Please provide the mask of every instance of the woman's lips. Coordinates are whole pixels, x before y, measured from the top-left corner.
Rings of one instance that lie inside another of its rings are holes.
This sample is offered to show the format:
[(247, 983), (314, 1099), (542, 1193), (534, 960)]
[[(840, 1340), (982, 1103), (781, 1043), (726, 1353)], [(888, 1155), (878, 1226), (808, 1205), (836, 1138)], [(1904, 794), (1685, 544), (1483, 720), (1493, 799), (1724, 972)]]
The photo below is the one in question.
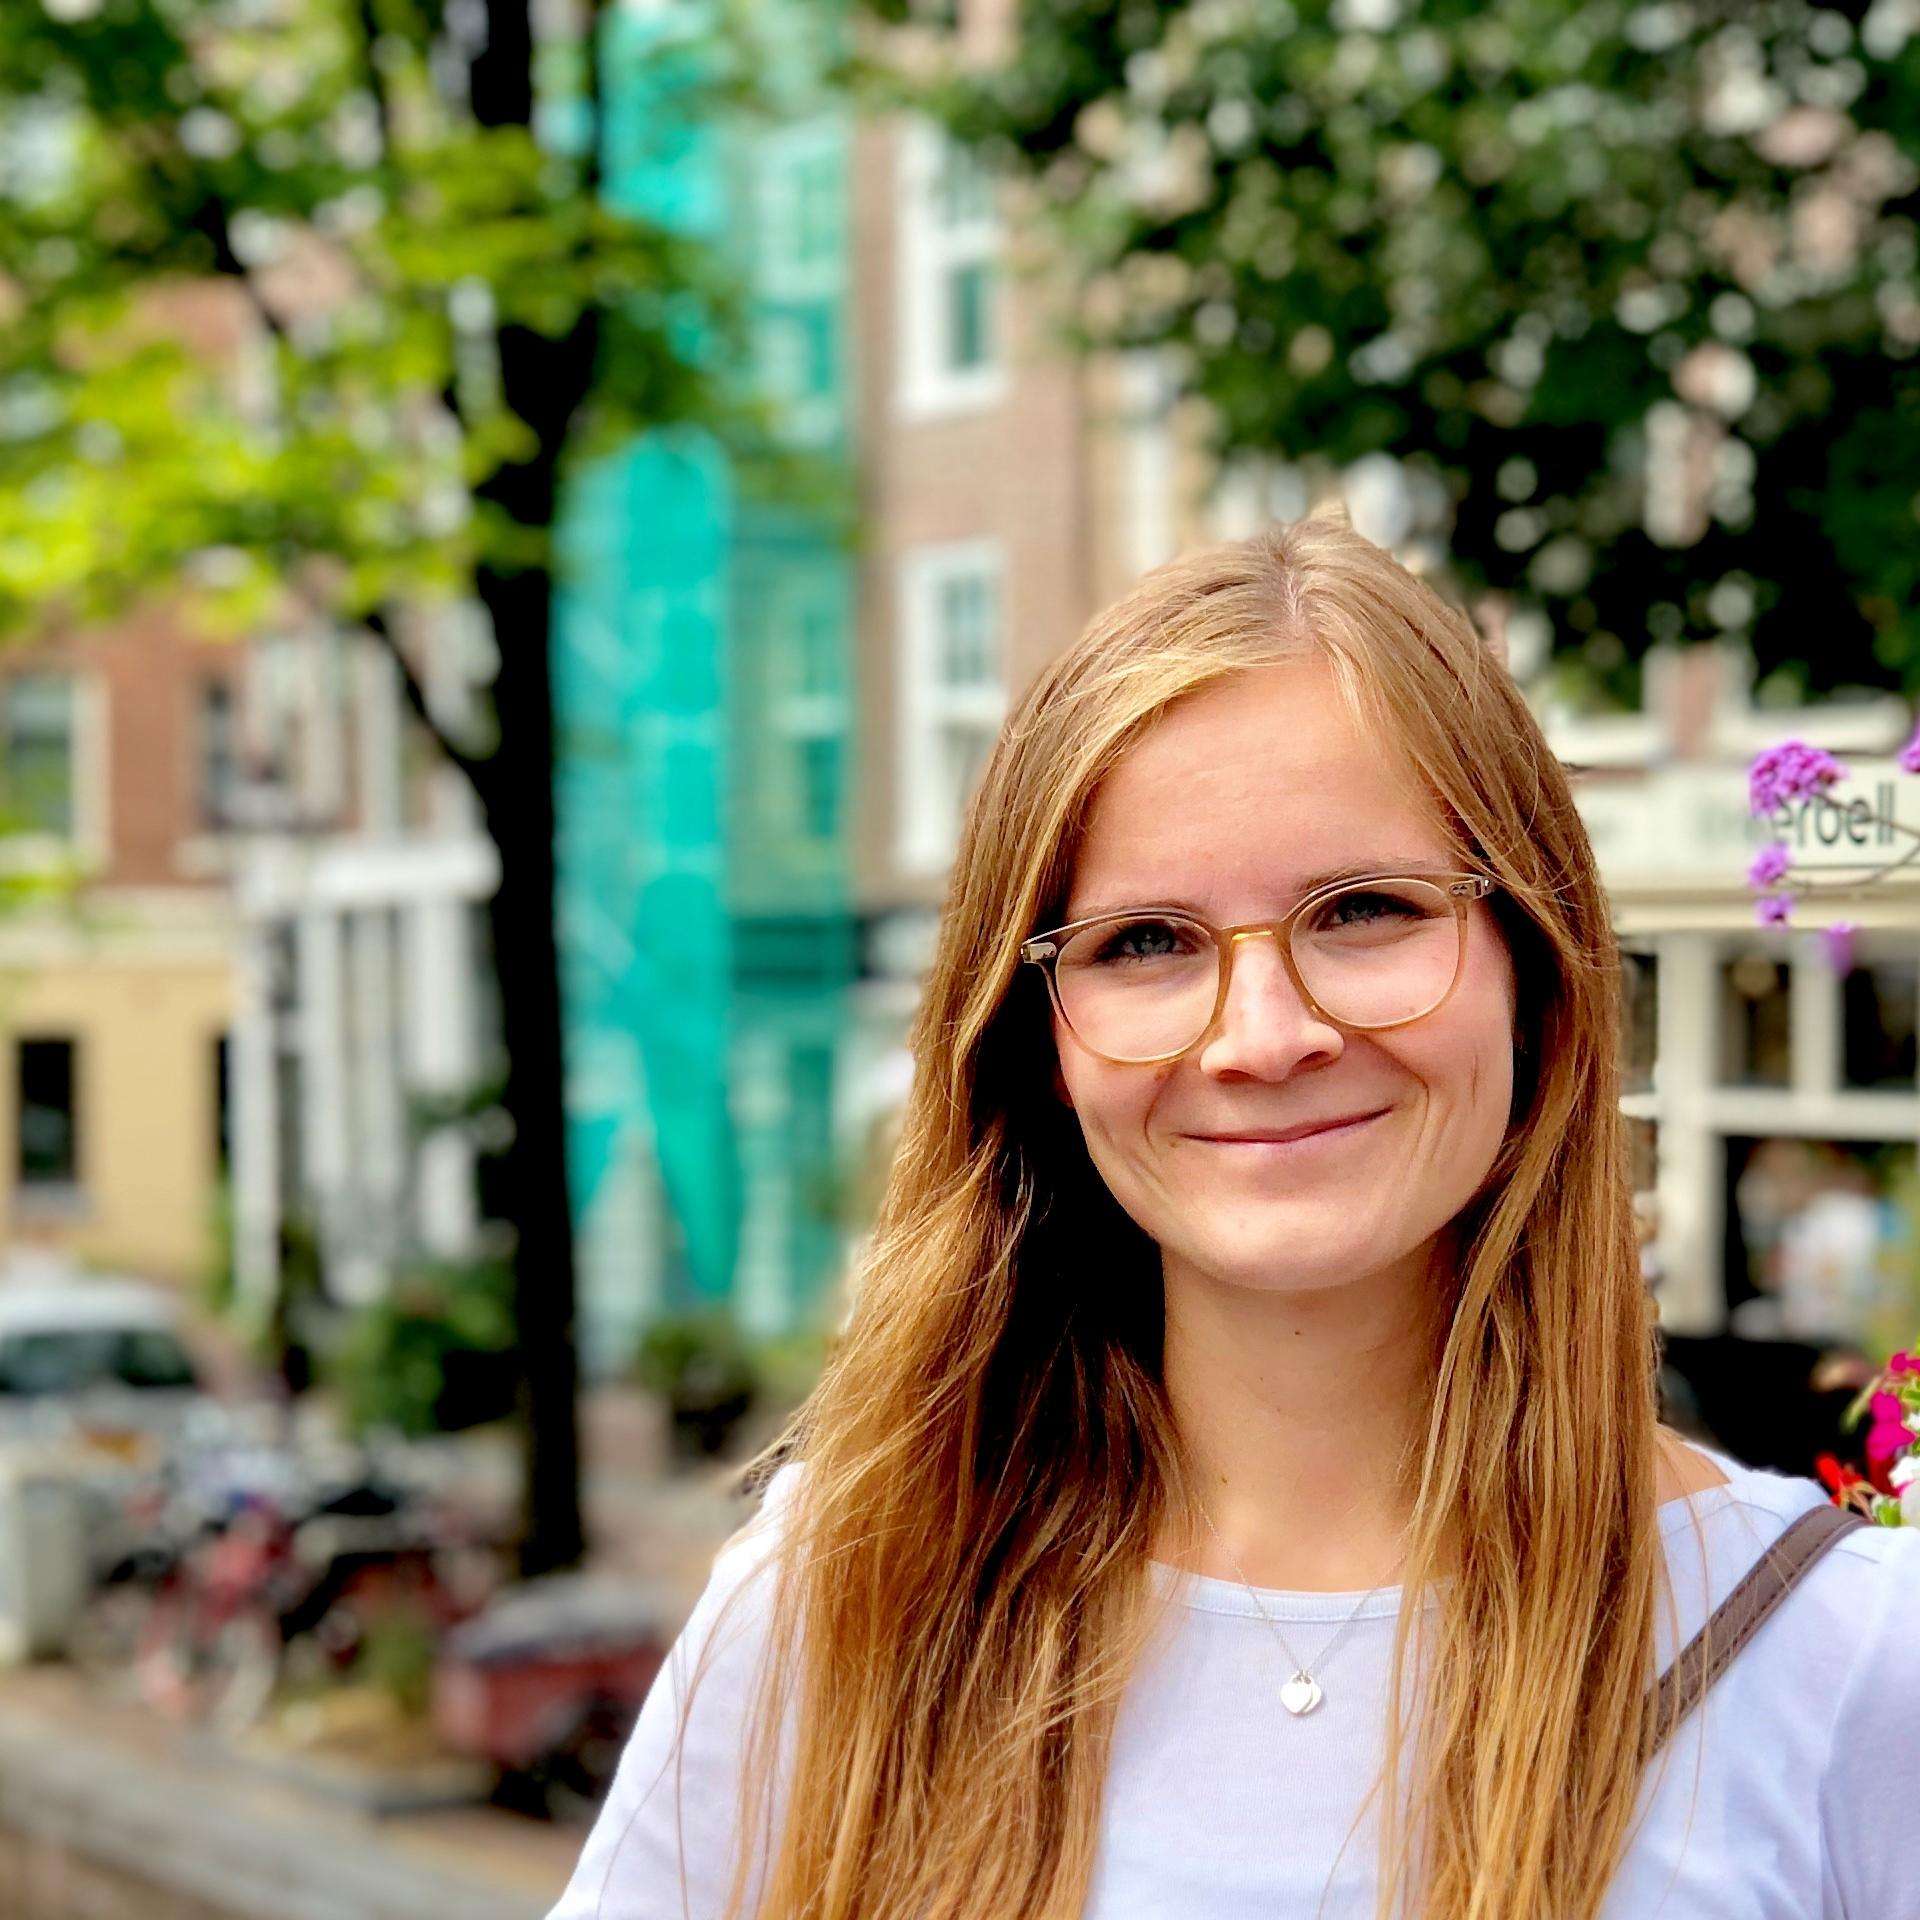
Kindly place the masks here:
[(1232, 1150), (1241, 1155), (1282, 1158), (1325, 1144), (1333, 1144), (1350, 1138), (1389, 1110), (1381, 1109), (1301, 1123), (1284, 1129), (1260, 1129), (1237, 1133), (1199, 1134), (1188, 1136), (1200, 1142)]

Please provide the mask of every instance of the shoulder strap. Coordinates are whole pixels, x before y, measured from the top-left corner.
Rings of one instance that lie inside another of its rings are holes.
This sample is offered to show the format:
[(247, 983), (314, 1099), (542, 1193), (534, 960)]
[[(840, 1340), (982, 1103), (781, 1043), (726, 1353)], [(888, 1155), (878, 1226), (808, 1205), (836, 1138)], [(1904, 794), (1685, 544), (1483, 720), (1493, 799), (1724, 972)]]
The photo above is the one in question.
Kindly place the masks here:
[(1867, 1523), (1860, 1514), (1827, 1504), (1803, 1514), (1769, 1547), (1658, 1680), (1652, 1696), (1653, 1716), (1648, 1758), (1657, 1752), (1820, 1556), (1846, 1534)]

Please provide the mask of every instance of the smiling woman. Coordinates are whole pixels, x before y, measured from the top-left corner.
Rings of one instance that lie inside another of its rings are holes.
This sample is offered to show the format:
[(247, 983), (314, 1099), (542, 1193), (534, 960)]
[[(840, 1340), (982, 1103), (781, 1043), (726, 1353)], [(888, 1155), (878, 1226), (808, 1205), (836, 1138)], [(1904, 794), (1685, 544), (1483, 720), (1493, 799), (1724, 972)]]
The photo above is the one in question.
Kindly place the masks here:
[(1684, 1725), (1654, 1680), (1755, 1561), (1823, 1502), (1819, 1490), (1701, 1454), (1660, 1429), (1616, 1089), (1617, 955), (1591, 852), (1564, 778), (1512, 682), (1457, 613), (1345, 526), (1308, 521), (1162, 567), (1062, 653), (1009, 717), (970, 814), (914, 1039), (916, 1076), (897, 1159), (839, 1351), (779, 1444), (760, 1517), (726, 1552), (647, 1708), (557, 1920), (1161, 1920), (1643, 1920), (1873, 1920), (1900, 1907), (1920, 1855), (1895, 1802), (1920, 1753), (1920, 1575), (1911, 1538), (1867, 1530), (1832, 1552)]
[[(1511, 961), (1487, 900), (1493, 880), (1462, 871), (1432, 802), (1345, 699), (1329, 664), (1314, 656), (1250, 670), (1192, 693), (1147, 730), (1097, 791), (1075, 853), (1063, 940), (1053, 968), (1059, 1081), (1106, 1188), (1160, 1249), (1171, 1311), (1196, 1271), (1263, 1293), (1373, 1280), (1355, 1267), (1412, 1262), (1394, 1285), (1424, 1299), (1433, 1236), (1464, 1208), (1494, 1162), (1509, 1119), (1514, 1012)], [(1084, 924), (1083, 901), (1157, 901), (1176, 891), (1231, 930), (1182, 941), (1194, 957), (1184, 963), (1110, 957), (1112, 921)], [(1356, 848), (1374, 877), (1326, 883), (1329, 868), (1351, 869)]]

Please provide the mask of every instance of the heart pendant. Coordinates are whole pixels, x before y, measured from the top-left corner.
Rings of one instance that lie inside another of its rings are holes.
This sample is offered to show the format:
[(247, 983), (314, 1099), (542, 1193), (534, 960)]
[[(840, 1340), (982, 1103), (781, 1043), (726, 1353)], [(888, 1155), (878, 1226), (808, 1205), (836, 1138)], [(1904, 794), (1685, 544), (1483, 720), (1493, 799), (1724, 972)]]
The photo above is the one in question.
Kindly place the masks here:
[(1282, 1703), (1296, 1718), (1311, 1713), (1321, 1704), (1323, 1697), (1321, 1688), (1312, 1677), (1298, 1671), (1279, 1691)]

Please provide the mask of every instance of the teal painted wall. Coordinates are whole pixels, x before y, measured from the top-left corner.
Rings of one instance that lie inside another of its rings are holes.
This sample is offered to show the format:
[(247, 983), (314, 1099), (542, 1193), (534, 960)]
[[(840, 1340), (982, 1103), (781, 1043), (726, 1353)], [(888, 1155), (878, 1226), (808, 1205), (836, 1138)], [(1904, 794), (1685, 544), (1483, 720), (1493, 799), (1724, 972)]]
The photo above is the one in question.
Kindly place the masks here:
[[(679, 433), (647, 436), (577, 478), (564, 523), (555, 646), (559, 892), (573, 1198), (580, 1249), (582, 1351), (595, 1371), (620, 1366), (650, 1317), (718, 1301), (767, 1331), (793, 1325), (834, 1271), (841, 1245), (831, 1117), (856, 952), (847, 871), (853, 586), (850, 557), (817, 513), (768, 505), (709, 440)], [(613, 13), (606, 22), (601, 67), (608, 108), (603, 170), (609, 198), (725, 245), (749, 275), (754, 365), (794, 445), (845, 454), (846, 126), (818, 111), (774, 127), (689, 126), (674, 113), (673, 74), (656, 53), (661, 17)]]

